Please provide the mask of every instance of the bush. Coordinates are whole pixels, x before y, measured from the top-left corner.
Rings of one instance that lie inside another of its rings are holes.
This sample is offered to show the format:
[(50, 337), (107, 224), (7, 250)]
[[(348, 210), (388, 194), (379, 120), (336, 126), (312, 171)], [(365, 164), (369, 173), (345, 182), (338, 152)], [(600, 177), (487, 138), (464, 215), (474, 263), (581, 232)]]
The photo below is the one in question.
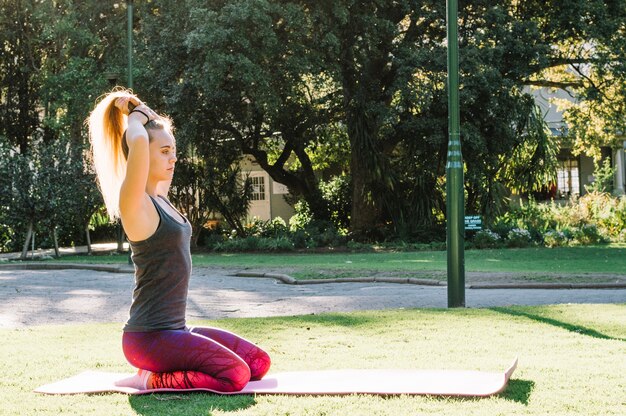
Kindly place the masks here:
[(599, 231), (597, 227), (593, 224), (587, 224), (575, 230), (574, 235), (574, 239), (578, 244), (583, 245), (598, 244), (603, 243), (607, 243), (608, 241)]
[(356, 241), (351, 240), (347, 242), (347, 248), (352, 251), (365, 252), (370, 252), (374, 251), (374, 249), (373, 245)]
[(491, 228), (494, 233), (498, 234), (501, 240), (505, 240), (507, 237), (509, 233), (514, 227), (510, 225), (505, 221), (501, 219), (498, 219)]
[(544, 241), (544, 245), (551, 248), (565, 246), (568, 244), (568, 238), (564, 232), (555, 230), (548, 230), (545, 234), (543, 239)]
[(607, 157), (602, 165), (601, 165), (594, 161), (594, 173), (595, 181), (589, 185), (585, 185), (585, 189), (589, 192), (596, 192), (601, 193), (608, 192), (612, 189), (613, 185), (613, 180), (616, 169), (611, 166), (611, 161)]
[(289, 231), (284, 220), (279, 217), (277, 217), (271, 220), (262, 220), (256, 217), (244, 226), (247, 236), (264, 237), (275, 237), (286, 236)]
[[(539, 204), (533, 201), (527, 202), (499, 217), (495, 220), (492, 230), (506, 239), (511, 231), (516, 228), (527, 230), (530, 234), (531, 240), (550, 247), (569, 244), (596, 244), (611, 241), (622, 241), (622, 232), (626, 227), (626, 197), (616, 198), (607, 193), (599, 192), (591, 192), (579, 198), (574, 198), (565, 205), (559, 205), (554, 203), (546, 204)], [(559, 235), (553, 233), (557, 230), (564, 234), (565, 240)], [(525, 242), (516, 240), (512, 245)]]
[(481, 230), (476, 233), (472, 241), (475, 247), (480, 249), (493, 248), (498, 247), (502, 241), (502, 237), (497, 233), (491, 230), (485, 229), (486, 230)]
[(11, 245), (12, 240), (13, 232), (8, 225), (7, 225), (0, 223), (0, 252), (4, 252), (9, 251), (9, 248)]
[(339, 228), (347, 228), (349, 224), (349, 218), (351, 207), (351, 177), (344, 175), (334, 176), (326, 181), (320, 181), (319, 185), (322, 196), (327, 202), (330, 213), (330, 217), (334, 225)]
[(241, 252), (264, 251), (276, 252), (283, 251), (292, 251), (294, 246), (290, 239), (285, 237), (270, 238), (262, 237), (250, 236), (243, 238), (235, 238), (226, 240), (222, 242), (218, 242), (213, 249), (218, 252)]
[(303, 231), (306, 239), (306, 248), (329, 247), (336, 247), (345, 245), (347, 242), (347, 238), (345, 234), (334, 226), (331, 222), (325, 221), (312, 220), (307, 225)]
[(506, 245), (509, 247), (518, 248), (522, 248), (530, 246), (532, 242), (531, 233), (527, 229), (514, 228), (508, 233), (507, 238)]
[(295, 214), (290, 218), (289, 223), (289, 227), (290, 231), (294, 232), (298, 230), (304, 230), (309, 224), (312, 220), (312, 215), (308, 205), (305, 201), (297, 201), (294, 205)]

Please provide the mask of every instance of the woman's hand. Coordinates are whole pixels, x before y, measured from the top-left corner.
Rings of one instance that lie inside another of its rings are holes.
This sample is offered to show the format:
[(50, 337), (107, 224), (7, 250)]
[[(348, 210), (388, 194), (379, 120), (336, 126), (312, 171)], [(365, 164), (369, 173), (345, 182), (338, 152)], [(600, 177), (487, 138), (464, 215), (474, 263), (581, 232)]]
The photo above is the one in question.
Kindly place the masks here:
[(140, 104), (132, 109), (129, 115), (129, 122), (132, 120), (136, 120), (140, 122), (144, 127), (149, 121), (155, 120), (159, 118), (158, 114), (144, 104)]
[(137, 97), (130, 95), (118, 98), (115, 102), (115, 105), (123, 114), (128, 116), (131, 111), (138, 106), (143, 105), (143, 104)]
[(148, 122), (160, 118), (155, 112), (134, 96), (127, 96), (116, 99), (115, 105), (121, 112), (129, 117), (129, 122), (135, 120), (139, 122), (143, 125), (147, 124)]

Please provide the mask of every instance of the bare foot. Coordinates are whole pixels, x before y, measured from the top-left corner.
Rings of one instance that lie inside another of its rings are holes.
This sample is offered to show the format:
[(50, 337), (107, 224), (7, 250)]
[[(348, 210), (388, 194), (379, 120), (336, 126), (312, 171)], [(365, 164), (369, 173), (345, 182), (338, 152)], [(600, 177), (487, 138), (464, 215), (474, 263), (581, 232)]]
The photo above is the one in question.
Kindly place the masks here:
[(148, 383), (148, 379), (151, 373), (150, 371), (140, 369), (137, 374), (126, 378), (115, 381), (115, 385), (119, 387), (129, 387), (134, 388), (140, 390), (146, 390), (150, 387), (147, 387)]

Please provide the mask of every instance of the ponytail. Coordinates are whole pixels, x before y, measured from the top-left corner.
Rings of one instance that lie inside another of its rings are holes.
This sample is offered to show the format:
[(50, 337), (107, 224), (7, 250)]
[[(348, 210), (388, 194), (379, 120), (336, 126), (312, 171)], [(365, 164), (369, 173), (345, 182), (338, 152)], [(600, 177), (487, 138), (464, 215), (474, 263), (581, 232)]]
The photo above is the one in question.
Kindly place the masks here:
[(124, 133), (127, 127), (127, 117), (115, 105), (115, 101), (119, 98), (134, 95), (128, 90), (117, 90), (109, 93), (102, 98), (88, 118), (89, 134), (92, 158), (96, 172), (99, 186), (110, 218), (114, 220), (120, 216), (119, 207), (119, 199), (120, 189), (126, 173), (126, 159), (122, 151), (122, 142)]

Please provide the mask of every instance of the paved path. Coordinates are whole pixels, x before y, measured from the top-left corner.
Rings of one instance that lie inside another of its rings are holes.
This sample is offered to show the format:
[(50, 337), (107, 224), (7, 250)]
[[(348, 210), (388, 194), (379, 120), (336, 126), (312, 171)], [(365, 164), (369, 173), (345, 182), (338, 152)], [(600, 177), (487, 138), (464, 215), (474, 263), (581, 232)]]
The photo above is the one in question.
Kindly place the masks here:
[[(234, 277), (232, 270), (203, 268), (196, 268), (191, 279), (188, 306), (188, 318), (216, 319), (230, 317), (257, 317), (305, 314), (373, 309), (432, 307), (446, 308), (447, 304), (447, 288), (440, 287), (387, 283), (342, 283), (307, 285), (288, 285), (271, 278)], [(0, 328), (10, 328), (44, 324), (99, 322), (119, 322), (121, 326), (126, 321), (134, 278), (131, 273), (116, 273), (85, 270), (9, 270), (0, 268)], [(626, 303), (626, 289), (466, 289), (466, 303), (467, 307), (486, 307), (510, 305), (529, 305), (571, 303)]]

